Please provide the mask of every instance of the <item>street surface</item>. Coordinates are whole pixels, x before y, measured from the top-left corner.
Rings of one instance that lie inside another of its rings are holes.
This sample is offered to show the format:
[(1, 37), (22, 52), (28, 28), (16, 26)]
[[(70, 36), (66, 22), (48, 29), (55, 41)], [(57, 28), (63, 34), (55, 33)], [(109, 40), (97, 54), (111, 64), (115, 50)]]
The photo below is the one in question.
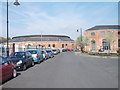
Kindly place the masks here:
[(41, 63), (42, 64), (37, 64), (34, 66), (30, 68), (29, 68), (25, 71), (20, 71), (18, 72), (18, 76), (15, 78), (10, 80), (3, 84), (3, 87), (8, 88), (118, 88), (118, 58), (101, 58), (88, 56), (84, 55), (76, 54), (73, 52), (64, 52), (57, 55), (53, 58), (49, 59), (48, 60)]

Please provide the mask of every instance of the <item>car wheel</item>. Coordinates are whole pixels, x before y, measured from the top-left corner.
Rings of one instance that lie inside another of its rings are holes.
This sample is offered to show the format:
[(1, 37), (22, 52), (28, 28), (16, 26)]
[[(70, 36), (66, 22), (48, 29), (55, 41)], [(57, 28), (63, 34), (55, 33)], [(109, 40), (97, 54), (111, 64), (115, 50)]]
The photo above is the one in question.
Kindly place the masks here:
[(23, 70), (24, 72), (27, 68), (25, 63), (23, 66)]
[(36, 65), (34, 63), (34, 61), (32, 61), (31, 66), (32, 66)]
[(15, 68), (13, 71), (12, 78), (15, 78), (17, 76), (17, 72)]
[(39, 64), (42, 62), (39, 60), (38, 63)]

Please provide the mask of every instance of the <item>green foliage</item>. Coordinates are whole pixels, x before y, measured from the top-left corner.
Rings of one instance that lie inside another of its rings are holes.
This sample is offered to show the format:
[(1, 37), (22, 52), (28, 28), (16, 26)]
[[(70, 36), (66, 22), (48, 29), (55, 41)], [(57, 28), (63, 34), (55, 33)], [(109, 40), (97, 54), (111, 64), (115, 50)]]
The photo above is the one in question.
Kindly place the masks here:
[(118, 50), (117, 51), (117, 52), (120, 57), (120, 49)]
[(93, 52), (89, 52), (89, 55), (93, 55), (102, 56), (117, 56), (119, 54), (115, 53), (105, 53)]
[[(81, 35), (77, 38), (76, 43), (76, 45), (80, 47), (84, 47), (89, 45), (90, 41), (89, 37), (85, 36), (80, 37), (82, 36)], [(81, 39), (82, 37), (82, 41)]]
[[(8, 40), (7, 39), (3, 37), (0, 37), (0, 43), (4, 43)], [(8, 39), (9, 41), (10, 39), (11, 38)]]
[(106, 37), (105, 39), (107, 43), (108, 42), (110, 45), (114, 45), (115, 41), (116, 43), (117, 37), (118, 36), (114, 36), (116, 35), (112, 32), (111, 32), (108, 34), (107, 32)]

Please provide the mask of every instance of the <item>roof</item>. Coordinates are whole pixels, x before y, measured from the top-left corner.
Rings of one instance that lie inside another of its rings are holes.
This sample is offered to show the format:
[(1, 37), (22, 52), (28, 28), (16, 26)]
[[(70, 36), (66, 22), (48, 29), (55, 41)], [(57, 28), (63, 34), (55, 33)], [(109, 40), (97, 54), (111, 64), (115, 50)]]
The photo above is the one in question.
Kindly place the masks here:
[(95, 26), (86, 30), (86, 31), (99, 30), (116, 30), (120, 29), (120, 25), (97, 25), (99, 26)]
[(18, 42), (31, 41), (75, 41), (73, 40), (68, 36), (62, 35), (27, 35), (25, 36), (21, 36), (13, 37), (11, 41), (12, 42)]
[(68, 37), (70, 36), (60, 35), (25, 35), (23, 36), (17, 36), (12, 38), (12, 39), (16, 38), (27, 37)]

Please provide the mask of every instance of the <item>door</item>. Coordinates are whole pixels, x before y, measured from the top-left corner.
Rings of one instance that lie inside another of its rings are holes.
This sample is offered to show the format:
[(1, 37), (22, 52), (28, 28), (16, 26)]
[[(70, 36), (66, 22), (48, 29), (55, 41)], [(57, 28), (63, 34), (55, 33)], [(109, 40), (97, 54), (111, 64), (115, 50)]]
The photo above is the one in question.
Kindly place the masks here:
[(94, 51), (96, 50), (96, 44), (95, 40), (92, 40), (91, 43), (91, 50)]
[(27, 66), (30, 66), (32, 64), (32, 60), (33, 60), (32, 56), (30, 52), (26, 52), (26, 55), (27, 59), (26, 57)]
[(103, 43), (102, 41), (103, 46), (103, 50), (110, 50), (110, 44), (105, 40), (107, 39), (103, 39)]
[(5, 62), (2, 66), (2, 80), (4, 81), (8, 79), (12, 76), (13, 70), (12, 66), (10, 64), (9, 66), (7, 62)]

